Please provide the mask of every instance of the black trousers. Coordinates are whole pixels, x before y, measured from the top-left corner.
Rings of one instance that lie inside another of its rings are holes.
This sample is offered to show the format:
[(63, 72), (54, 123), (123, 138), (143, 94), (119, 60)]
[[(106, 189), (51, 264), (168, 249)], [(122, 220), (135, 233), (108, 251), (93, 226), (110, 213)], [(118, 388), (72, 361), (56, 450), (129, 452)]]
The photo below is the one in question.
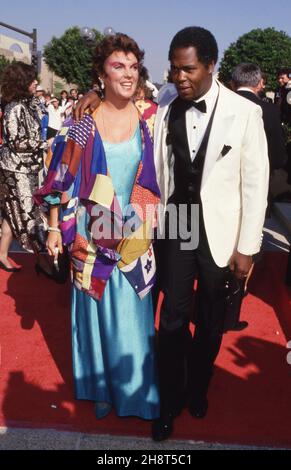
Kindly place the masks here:
[[(178, 413), (184, 405), (188, 394), (190, 400), (198, 401), (206, 396), (212, 373), (213, 365), (220, 348), (223, 333), (226, 302), (226, 294), (225, 285), (229, 271), (229, 267), (221, 268), (216, 265), (211, 255), (202, 219), (200, 226), (199, 244), (197, 249), (187, 250), (181, 250), (181, 239), (160, 240), (155, 244), (157, 256), (159, 288), (164, 292), (164, 298), (161, 309), (158, 342), (158, 351), (161, 404), (161, 411)], [(193, 310), (193, 287), (195, 278), (199, 280), (195, 298), (195, 333), (193, 339), (188, 328)]]
[(48, 127), (47, 130), (47, 139), (49, 140), (50, 138), (54, 138), (58, 132), (58, 130), (50, 127)]

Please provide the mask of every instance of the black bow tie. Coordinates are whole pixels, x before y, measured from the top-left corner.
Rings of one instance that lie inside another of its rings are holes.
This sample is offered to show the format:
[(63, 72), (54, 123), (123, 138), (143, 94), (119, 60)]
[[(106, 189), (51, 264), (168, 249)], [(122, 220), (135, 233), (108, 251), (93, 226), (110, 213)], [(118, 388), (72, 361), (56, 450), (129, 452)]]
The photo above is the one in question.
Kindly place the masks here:
[(193, 101), (192, 100), (191, 105), (201, 112), (204, 113), (206, 113), (207, 109), (206, 107), (206, 103), (205, 100), (202, 100), (198, 102)]

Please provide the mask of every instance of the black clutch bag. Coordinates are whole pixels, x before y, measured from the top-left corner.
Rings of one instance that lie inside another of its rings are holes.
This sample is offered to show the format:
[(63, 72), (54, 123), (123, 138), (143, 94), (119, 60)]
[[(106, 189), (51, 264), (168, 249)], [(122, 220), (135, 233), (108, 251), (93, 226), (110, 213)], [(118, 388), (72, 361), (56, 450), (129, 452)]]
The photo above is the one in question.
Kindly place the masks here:
[(52, 278), (56, 283), (60, 284), (64, 284), (68, 280), (70, 273), (70, 260), (67, 248), (63, 246), (63, 253), (59, 253), (57, 259), (53, 261), (52, 272)]
[(225, 318), (224, 319), (224, 327), (223, 331), (226, 332), (235, 328), (239, 320), (240, 312), (243, 298), (247, 293), (245, 287), (245, 280), (239, 280), (231, 273), (229, 273), (226, 283), (225, 287), (226, 295)]

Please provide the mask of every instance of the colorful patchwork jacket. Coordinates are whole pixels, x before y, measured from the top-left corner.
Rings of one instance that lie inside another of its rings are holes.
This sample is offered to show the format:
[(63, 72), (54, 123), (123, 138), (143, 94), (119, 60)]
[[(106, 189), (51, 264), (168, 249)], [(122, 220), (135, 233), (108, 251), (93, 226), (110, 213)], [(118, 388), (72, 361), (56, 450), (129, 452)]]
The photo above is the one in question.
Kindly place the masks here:
[[(45, 208), (48, 198), (56, 197), (60, 203), (59, 221), (63, 239), (63, 244), (69, 247), (72, 263), (72, 272), (74, 285), (96, 299), (101, 299), (107, 281), (116, 266), (121, 270), (141, 299), (151, 290), (155, 280), (155, 263), (151, 240), (155, 219), (156, 207), (159, 201), (160, 193), (156, 180), (154, 163), (152, 138), (154, 117), (156, 112), (156, 104), (145, 110), (139, 121), (142, 138), (142, 153), (131, 195), (129, 209), (126, 216), (122, 213), (107, 166), (104, 148), (93, 117), (87, 114), (79, 123), (68, 122), (61, 130), (56, 138), (53, 157), (43, 187), (34, 194), (34, 200)], [(80, 231), (77, 220), (84, 215), (85, 211), (86, 227)], [(106, 236), (100, 235), (100, 226), (111, 227), (108, 237), (108, 229)]]

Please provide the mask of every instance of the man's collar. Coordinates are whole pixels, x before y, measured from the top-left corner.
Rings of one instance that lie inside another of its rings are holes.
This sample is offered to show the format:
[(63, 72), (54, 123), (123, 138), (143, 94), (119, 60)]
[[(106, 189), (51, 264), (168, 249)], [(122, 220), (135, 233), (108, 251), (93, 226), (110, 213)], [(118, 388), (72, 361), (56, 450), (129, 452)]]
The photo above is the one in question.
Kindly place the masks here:
[(239, 91), (245, 91), (250, 92), (256, 95), (256, 93), (250, 88), (245, 86), (243, 87), (244, 86), (240, 87), (236, 90)]
[(213, 96), (217, 94), (218, 86), (215, 80), (212, 77), (212, 82), (210, 87), (208, 91), (203, 95), (196, 100), (195, 99), (192, 101), (198, 102), (202, 100), (205, 100), (206, 103), (210, 101), (209, 100), (213, 98)]

